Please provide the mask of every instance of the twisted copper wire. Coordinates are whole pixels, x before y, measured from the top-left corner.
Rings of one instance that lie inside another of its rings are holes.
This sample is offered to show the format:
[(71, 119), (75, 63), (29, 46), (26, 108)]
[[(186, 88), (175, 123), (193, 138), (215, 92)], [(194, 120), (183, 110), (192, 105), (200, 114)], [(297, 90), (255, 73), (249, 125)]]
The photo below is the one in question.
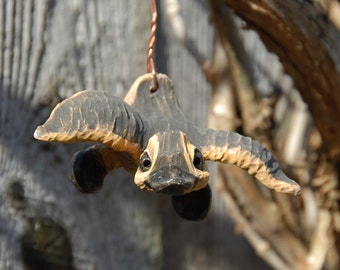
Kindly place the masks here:
[(153, 77), (153, 80), (152, 91), (156, 91), (158, 87), (157, 80), (157, 74), (154, 62), (153, 55), (154, 47), (156, 40), (157, 20), (158, 15), (157, 11), (156, 0), (151, 0), (152, 21), (151, 22), (151, 31), (149, 41), (147, 59), (147, 71), (148, 73), (152, 73)]

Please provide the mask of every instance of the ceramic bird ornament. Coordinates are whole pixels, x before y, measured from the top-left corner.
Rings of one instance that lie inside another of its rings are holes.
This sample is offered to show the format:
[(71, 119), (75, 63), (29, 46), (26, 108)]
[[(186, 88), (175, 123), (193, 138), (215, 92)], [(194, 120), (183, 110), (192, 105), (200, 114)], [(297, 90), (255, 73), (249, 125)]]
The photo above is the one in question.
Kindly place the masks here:
[(134, 181), (137, 186), (144, 190), (172, 195), (173, 205), (176, 211), (181, 217), (191, 220), (199, 220), (205, 217), (209, 211), (211, 199), (211, 191), (208, 184), (209, 174), (206, 163), (207, 160), (229, 164), (233, 164), (246, 170), (263, 184), (276, 191), (296, 195), (300, 193), (300, 186), (285, 175), (272, 155), (258, 142), (234, 132), (209, 129), (202, 129), (195, 126), (185, 116), (180, 108), (174, 92), (172, 81), (165, 74), (157, 74), (158, 89), (150, 92), (154, 80), (152, 74), (145, 74), (138, 78), (131, 87), (124, 100), (107, 91), (95, 91), (87, 90), (79, 92), (57, 105), (46, 122), (35, 130), (34, 137), (39, 140), (67, 143), (80, 142), (97, 142), (94, 145), (75, 154), (72, 161), (71, 180), (80, 191), (86, 193), (93, 193), (100, 189), (107, 174), (114, 169), (122, 167), (134, 175)]

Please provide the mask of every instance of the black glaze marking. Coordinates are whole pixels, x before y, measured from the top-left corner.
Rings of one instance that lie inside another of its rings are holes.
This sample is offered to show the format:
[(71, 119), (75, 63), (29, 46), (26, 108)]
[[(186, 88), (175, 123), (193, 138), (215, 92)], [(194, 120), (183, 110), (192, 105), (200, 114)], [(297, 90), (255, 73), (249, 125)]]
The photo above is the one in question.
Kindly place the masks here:
[(191, 193), (179, 196), (172, 196), (172, 200), (173, 206), (177, 214), (181, 217), (188, 220), (193, 221), (199, 221), (205, 218), (210, 210), (211, 202), (211, 196), (212, 196), (210, 188), (208, 184), (206, 187), (200, 190), (191, 192)]
[(155, 161), (159, 169), (160, 168), (169, 164), (175, 165), (181, 168), (185, 171), (189, 171), (188, 165), (185, 159), (184, 154), (189, 150), (185, 147), (188, 146), (182, 142), (179, 132), (169, 132), (163, 134), (161, 139), (159, 141), (159, 147), (160, 151), (157, 156), (157, 161)]
[(151, 167), (152, 163), (151, 159), (148, 154), (148, 153), (145, 152), (141, 157), (140, 159), (140, 163), (139, 166), (143, 172), (144, 172), (148, 171)]
[(75, 154), (72, 160), (71, 176), (70, 177), (72, 182), (81, 192), (86, 193), (93, 193), (99, 191), (103, 184), (104, 179), (107, 173), (107, 171), (101, 155), (99, 152), (94, 149), (90, 148), (78, 152)]
[(196, 168), (200, 170), (204, 170), (204, 158), (200, 150), (196, 149), (194, 155), (193, 164), (195, 167)]
[(195, 176), (187, 172), (180, 167), (171, 165), (173, 164), (169, 162), (169, 165), (161, 168), (155, 172), (150, 175), (150, 180), (149, 185), (155, 192), (159, 192), (167, 194), (176, 195), (180, 195), (184, 194), (186, 190), (190, 190), (195, 184), (197, 180)]

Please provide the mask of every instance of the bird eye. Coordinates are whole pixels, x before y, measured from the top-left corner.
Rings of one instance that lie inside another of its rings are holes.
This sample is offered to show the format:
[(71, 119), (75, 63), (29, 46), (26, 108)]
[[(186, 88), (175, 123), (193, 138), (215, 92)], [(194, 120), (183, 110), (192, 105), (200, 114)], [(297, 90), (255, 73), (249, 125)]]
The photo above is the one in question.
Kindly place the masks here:
[(140, 159), (140, 163), (139, 165), (141, 169), (143, 172), (149, 170), (151, 168), (151, 164), (152, 164), (151, 160), (148, 154), (148, 153), (145, 152), (141, 157)]
[(196, 148), (194, 155), (193, 164), (197, 169), (202, 170), (204, 169), (204, 159), (202, 153), (197, 149)]

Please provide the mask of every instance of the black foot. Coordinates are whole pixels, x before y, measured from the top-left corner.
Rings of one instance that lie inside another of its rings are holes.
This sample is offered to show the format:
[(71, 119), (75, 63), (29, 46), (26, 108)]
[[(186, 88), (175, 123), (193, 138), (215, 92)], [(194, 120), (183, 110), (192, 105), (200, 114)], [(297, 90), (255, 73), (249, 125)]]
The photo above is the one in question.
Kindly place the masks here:
[(172, 196), (173, 207), (179, 216), (185, 219), (193, 221), (198, 221), (204, 219), (207, 215), (210, 209), (211, 203), (211, 190), (208, 184), (206, 187), (200, 190), (189, 193), (184, 195)]
[(92, 148), (89, 148), (78, 152), (73, 156), (72, 163), (71, 174), (70, 178), (73, 183), (81, 192), (86, 193), (93, 193), (99, 191), (103, 184), (104, 179), (107, 173), (106, 168), (101, 155), (98, 151)]

